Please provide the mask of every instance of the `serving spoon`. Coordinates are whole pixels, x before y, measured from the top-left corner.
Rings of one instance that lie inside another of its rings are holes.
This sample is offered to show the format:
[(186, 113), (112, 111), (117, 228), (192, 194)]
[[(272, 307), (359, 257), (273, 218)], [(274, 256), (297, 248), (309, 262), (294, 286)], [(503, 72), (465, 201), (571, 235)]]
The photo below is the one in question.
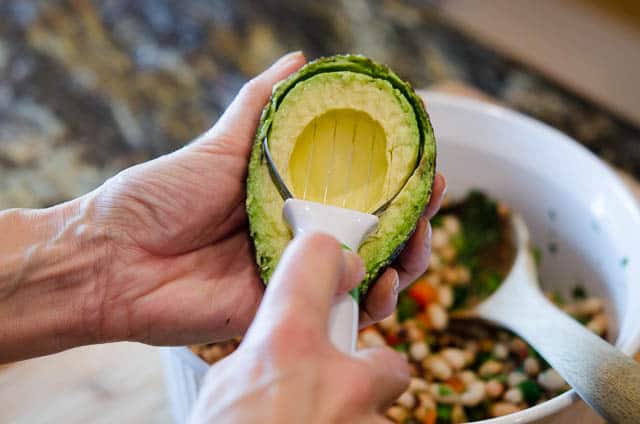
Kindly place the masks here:
[(481, 318), (510, 329), (528, 341), (588, 404), (610, 423), (640, 423), (640, 365), (636, 362), (590, 331), (559, 309), (545, 297), (539, 287), (535, 262), (529, 247), (529, 234), (526, 224), (521, 216), (514, 213), (511, 218), (516, 254), (511, 270), (499, 288), (481, 303), (455, 313), (454, 318)]

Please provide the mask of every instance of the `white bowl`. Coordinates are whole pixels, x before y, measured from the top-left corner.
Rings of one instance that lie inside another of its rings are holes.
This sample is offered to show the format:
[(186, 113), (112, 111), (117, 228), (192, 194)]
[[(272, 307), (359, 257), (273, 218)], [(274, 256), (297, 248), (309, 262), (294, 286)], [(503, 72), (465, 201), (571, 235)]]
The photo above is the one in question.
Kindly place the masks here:
[[(450, 195), (461, 197), (471, 189), (478, 188), (505, 202), (524, 216), (529, 226), (534, 244), (543, 249), (541, 280), (543, 287), (551, 287), (567, 294), (578, 282), (593, 294), (600, 295), (607, 299), (607, 310), (611, 323), (610, 338), (621, 351), (628, 354), (636, 352), (640, 345), (640, 283), (632, 278), (640, 275), (640, 265), (636, 245), (640, 238), (640, 211), (633, 197), (619, 179), (603, 162), (570, 138), (542, 123), (501, 107), (465, 98), (426, 91), (424, 96), (435, 131), (438, 144), (438, 168), (447, 178)], [(196, 397), (200, 383), (207, 368), (206, 364), (186, 348), (169, 348), (164, 351), (168, 384), (174, 417), (178, 423), (184, 421)], [(596, 423), (601, 421), (571, 390), (539, 405), (508, 416), (480, 421), (484, 423)]]

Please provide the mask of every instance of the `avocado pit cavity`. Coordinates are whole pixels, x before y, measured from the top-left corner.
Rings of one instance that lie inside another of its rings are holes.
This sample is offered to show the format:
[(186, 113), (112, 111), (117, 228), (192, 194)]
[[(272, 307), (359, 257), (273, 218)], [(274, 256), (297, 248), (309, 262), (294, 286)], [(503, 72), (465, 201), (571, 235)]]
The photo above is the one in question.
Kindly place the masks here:
[(388, 184), (387, 140), (383, 128), (366, 113), (360, 111), (347, 109), (329, 110), (312, 120), (304, 129), (297, 139), (289, 161), (289, 173), (294, 197), (301, 199), (367, 212), (373, 211), (386, 201)]

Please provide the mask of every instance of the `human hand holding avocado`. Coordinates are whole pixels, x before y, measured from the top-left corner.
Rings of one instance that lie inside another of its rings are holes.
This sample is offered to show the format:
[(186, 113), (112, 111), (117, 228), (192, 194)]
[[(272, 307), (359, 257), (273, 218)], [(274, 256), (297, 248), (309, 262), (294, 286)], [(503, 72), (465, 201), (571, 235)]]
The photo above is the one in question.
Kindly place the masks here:
[(237, 351), (214, 365), (208, 372), (190, 419), (191, 424), (218, 423), (387, 423), (383, 412), (405, 389), (409, 381), (409, 371), (407, 363), (400, 354), (387, 347), (372, 348), (359, 351), (353, 356), (340, 353), (328, 339), (328, 319), (332, 300), (356, 286), (365, 275), (362, 260), (353, 253), (341, 250), (339, 242), (323, 233), (298, 236), (285, 251), (272, 278), (256, 317)]
[[(272, 86), (305, 64), (304, 56), (295, 53), (286, 56), (246, 85), (215, 126), (188, 146), (164, 157), (127, 169), (91, 193), (67, 203), (41, 211), (11, 210), (0, 213), (0, 229), (4, 235), (0, 246), (0, 363), (58, 351), (79, 345), (120, 340), (133, 340), (156, 344), (184, 344), (226, 339), (245, 332), (265, 291), (256, 269), (247, 227), (244, 201), (247, 161), (261, 110), (271, 93)], [(436, 176), (430, 202), (404, 250), (372, 287), (363, 303), (361, 326), (382, 318), (393, 310), (398, 291), (426, 269), (430, 247), (430, 228), (428, 220), (437, 211), (444, 192), (444, 179)]]

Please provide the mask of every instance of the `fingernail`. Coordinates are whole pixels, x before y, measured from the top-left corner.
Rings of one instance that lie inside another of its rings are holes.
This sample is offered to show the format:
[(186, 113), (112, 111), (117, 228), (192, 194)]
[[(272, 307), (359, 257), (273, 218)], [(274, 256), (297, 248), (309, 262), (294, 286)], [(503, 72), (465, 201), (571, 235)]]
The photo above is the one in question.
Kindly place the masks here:
[(294, 58), (298, 56), (302, 55), (302, 50), (297, 50), (299, 51), (294, 51), (286, 54), (277, 60), (274, 65), (278, 66), (288, 62)]
[(425, 246), (426, 248), (430, 248), (431, 242), (431, 238), (432, 228), (429, 220), (425, 218), (421, 218), (424, 220), (424, 226), (423, 233)]
[(442, 181), (443, 179), (444, 186), (441, 197), (443, 200), (446, 197), (448, 189), (448, 186), (445, 178), (442, 175)]
[(395, 272), (394, 280), (392, 290), (393, 290), (393, 294), (396, 300), (399, 293), (399, 276), (397, 272)]
[(356, 284), (358, 284), (364, 279), (365, 273), (364, 265), (362, 260), (359, 255), (355, 253), (350, 251), (344, 250), (343, 253), (345, 261), (345, 266), (346, 274), (355, 281)]

